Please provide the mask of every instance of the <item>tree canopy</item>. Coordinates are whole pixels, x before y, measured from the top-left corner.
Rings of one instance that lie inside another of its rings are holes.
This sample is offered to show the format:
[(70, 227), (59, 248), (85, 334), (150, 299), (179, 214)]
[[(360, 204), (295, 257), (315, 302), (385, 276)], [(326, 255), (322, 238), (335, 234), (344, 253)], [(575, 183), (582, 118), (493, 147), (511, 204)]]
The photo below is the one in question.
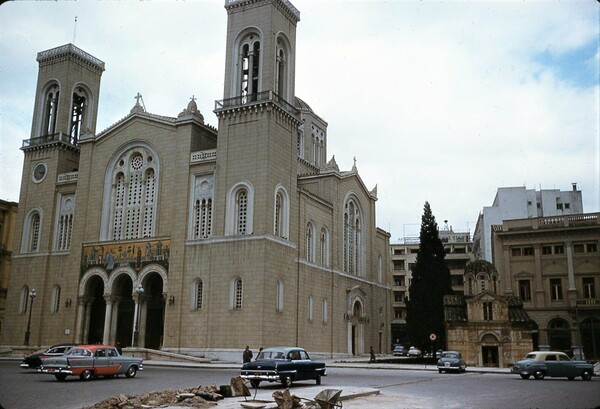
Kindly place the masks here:
[(423, 215), (421, 220), (420, 241), (416, 262), (412, 269), (412, 278), (409, 288), (409, 298), (407, 302), (407, 327), (412, 343), (424, 350), (430, 349), (431, 345), (430, 334), (436, 334), (435, 349), (445, 347), (444, 314), (443, 298), (452, 292), (450, 271), (445, 261), (445, 252), (444, 247), (439, 237), (438, 226), (432, 213), (429, 202), (425, 202)]

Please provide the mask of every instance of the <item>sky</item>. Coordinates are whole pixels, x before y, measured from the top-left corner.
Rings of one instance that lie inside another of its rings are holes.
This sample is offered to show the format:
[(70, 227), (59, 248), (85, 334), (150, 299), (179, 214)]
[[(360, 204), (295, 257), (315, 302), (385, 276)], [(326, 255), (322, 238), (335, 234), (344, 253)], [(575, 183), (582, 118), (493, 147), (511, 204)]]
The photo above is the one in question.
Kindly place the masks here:
[[(296, 59), (296, 94), (328, 123), (328, 158), (334, 156), (342, 172), (351, 169), (355, 159), (358, 172), (369, 190), (377, 186), (377, 226), (391, 233), (390, 243), (400, 242), (403, 237), (418, 235), (424, 203), (428, 200), (440, 228), (446, 219), (455, 232), (473, 232), (479, 212), (492, 204), (498, 187), (524, 186), (529, 189), (571, 190), (574, 182), (582, 192), (584, 212), (600, 212), (600, 70), (599, 65), (600, 3), (592, 0), (540, 1), (291, 0), (302, 16), (297, 28)], [(127, 115), (141, 92), (148, 113), (176, 117), (193, 95), (207, 123), (217, 126), (213, 102), (223, 98), (227, 14), (222, 0), (184, 1), (127, 1), (9, 2), (0, 5), (0, 199), (18, 202), (23, 162), (22, 141), (30, 138), (38, 66), (36, 53), (71, 42), (104, 62), (96, 133), (100, 132)]]

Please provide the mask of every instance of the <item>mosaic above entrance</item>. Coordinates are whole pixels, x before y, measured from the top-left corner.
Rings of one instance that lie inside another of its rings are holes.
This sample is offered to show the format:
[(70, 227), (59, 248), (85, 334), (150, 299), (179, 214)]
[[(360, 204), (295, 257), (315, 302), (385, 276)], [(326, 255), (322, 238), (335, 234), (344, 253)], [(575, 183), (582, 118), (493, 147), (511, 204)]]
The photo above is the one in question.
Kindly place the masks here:
[(98, 267), (104, 269), (109, 273), (115, 269), (121, 267), (129, 267), (139, 272), (145, 266), (152, 263), (162, 265), (168, 272), (168, 265), (170, 253), (170, 247), (171, 243), (170, 239), (158, 239), (130, 242), (116, 242), (104, 244), (92, 244), (83, 246), (82, 253), (81, 274), (93, 267)]

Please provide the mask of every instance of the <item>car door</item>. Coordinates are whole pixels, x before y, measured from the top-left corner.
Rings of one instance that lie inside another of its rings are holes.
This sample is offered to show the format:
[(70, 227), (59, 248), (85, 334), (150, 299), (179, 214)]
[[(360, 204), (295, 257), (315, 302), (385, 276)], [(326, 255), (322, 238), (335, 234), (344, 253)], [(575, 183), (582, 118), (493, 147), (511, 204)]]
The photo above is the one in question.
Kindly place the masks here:
[(313, 379), (315, 376), (315, 364), (304, 350), (299, 350), (300, 357), (300, 361), (299, 359), (298, 364), (302, 371), (302, 379)]
[(552, 377), (557, 377), (561, 376), (561, 365), (558, 359), (556, 354), (548, 354), (545, 358), (545, 362), (547, 369), (546, 375)]
[(100, 348), (95, 351), (94, 356), (94, 370), (97, 375), (106, 375), (110, 374), (110, 369), (111, 371), (109, 359), (107, 355), (107, 350), (104, 348)]
[(122, 360), (124, 359), (120, 356), (115, 348), (107, 348), (106, 353), (108, 361), (107, 375), (114, 375), (119, 373), (122, 365), (123, 364)]
[(559, 359), (561, 374), (560, 376), (567, 377), (575, 377), (579, 375), (578, 370), (569, 357), (565, 354), (559, 354)]

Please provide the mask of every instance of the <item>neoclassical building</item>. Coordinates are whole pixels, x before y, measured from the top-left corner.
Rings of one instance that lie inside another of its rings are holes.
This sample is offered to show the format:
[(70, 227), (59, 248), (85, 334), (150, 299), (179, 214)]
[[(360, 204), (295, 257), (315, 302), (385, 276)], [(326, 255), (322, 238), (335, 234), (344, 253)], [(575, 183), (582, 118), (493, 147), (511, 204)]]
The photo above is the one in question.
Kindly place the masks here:
[[(100, 83), (105, 63), (71, 44), (38, 53), (39, 72), (30, 140), (23, 142), (24, 163), (11, 274), (0, 345), (22, 345), (30, 312), (30, 345), (45, 345), (61, 342), (86, 342), (145, 347), (209, 357), (236, 358), (243, 346), (300, 345), (320, 356), (363, 354), (372, 346), (383, 353), (390, 348), (389, 234), (375, 226), (377, 190), (366, 188), (354, 165), (350, 171), (341, 171), (333, 158), (327, 159), (327, 123), (295, 94), (296, 26), (301, 15), (288, 0), (226, 0), (228, 21), (224, 96), (214, 104), (218, 127), (206, 123), (193, 98), (176, 117), (148, 113), (139, 101), (124, 118), (99, 133), (96, 129)], [(36, 298), (28, 296), (35, 288)]]

